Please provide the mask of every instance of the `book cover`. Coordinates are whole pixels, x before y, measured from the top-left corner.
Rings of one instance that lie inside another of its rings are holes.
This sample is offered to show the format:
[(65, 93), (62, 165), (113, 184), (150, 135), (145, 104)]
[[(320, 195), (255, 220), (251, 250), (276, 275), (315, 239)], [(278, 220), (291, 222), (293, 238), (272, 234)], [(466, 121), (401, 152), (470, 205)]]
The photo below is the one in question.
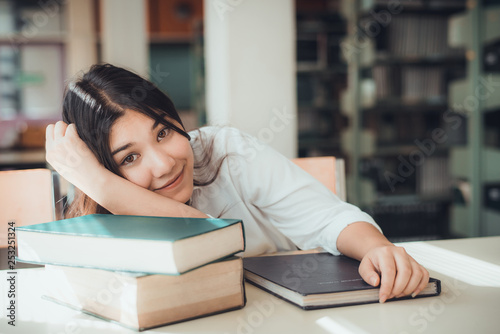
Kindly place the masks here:
[[(315, 253), (311, 254), (304, 254), (252, 257), (244, 258), (245, 277), (247, 281), (283, 299), (304, 309), (313, 309), (361, 304), (378, 302), (379, 288), (367, 284), (358, 273), (359, 261), (343, 256), (334, 256), (328, 253)], [(423, 297), (440, 294), (440, 281), (432, 278), (427, 287), (416, 297)], [(412, 297), (404, 297), (396, 300), (406, 299)]]
[(94, 214), (85, 216), (16, 228), (18, 240), (18, 261), (34, 263), (76, 266), (102, 269), (167, 274), (180, 274), (244, 250), (245, 244), (243, 225), (242, 220), (230, 219), (159, 217)]

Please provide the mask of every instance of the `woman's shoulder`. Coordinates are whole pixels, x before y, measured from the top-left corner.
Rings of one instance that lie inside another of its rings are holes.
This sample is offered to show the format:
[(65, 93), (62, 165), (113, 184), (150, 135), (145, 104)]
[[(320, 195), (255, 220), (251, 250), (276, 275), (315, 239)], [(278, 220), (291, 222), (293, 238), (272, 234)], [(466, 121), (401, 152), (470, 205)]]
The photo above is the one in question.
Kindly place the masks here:
[(206, 126), (189, 133), (191, 136), (191, 145), (195, 157), (205, 157), (207, 154), (216, 159), (223, 157), (227, 157), (231, 160), (243, 158), (247, 160), (251, 160), (265, 147), (256, 138), (236, 128), (228, 126)]

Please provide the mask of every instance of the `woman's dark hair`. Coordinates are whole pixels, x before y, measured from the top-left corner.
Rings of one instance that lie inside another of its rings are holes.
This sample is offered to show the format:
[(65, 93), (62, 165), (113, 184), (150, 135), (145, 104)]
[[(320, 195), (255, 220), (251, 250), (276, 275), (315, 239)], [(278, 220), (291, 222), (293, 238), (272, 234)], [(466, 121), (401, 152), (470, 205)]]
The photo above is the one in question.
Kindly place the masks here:
[[(78, 134), (98, 159), (107, 169), (120, 176), (119, 167), (112, 157), (109, 141), (109, 137), (112, 126), (117, 119), (124, 115), (126, 110), (132, 110), (143, 114), (153, 119), (156, 125), (161, 124), (177, 132), (190, 140), (190, 136), (186, 132), (173, 103), (165, 94), (149, 81), (128, 70), (108, 64), (94, 65), (79, 79), (68, 84), (65, 93), (63, 103), (63, 122), (75, 124)], [(67, 208), (65, 216), (72, 217), (95, 213), (110, 213), (79, 190), (75, 188), (75, 196)], [(201, 160), (195, 162), (195, 168), (208, 167), (211, 154), (209, 150), (203, 152)], [(193, 182), (197, 185), (206, 185), (211, 183), (217, 176), (221, 161), (213, 174), (204, 182)], [(173, 121), (177, 122), (182, 128), (178, 127)]]

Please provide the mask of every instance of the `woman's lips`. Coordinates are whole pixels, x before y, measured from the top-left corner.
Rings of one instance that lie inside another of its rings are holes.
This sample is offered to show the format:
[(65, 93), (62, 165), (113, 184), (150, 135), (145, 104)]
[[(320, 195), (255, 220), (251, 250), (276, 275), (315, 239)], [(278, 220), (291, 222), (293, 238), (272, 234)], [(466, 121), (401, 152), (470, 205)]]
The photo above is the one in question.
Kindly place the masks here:
[(184, 167), (179, 174), (172, 182), (168, 183), (162, 187), (161, 188), (157, 188), (155, 191), (163, 190), (167, 190), (171, 189), (175, 187), (182, 182), (184, 173)]

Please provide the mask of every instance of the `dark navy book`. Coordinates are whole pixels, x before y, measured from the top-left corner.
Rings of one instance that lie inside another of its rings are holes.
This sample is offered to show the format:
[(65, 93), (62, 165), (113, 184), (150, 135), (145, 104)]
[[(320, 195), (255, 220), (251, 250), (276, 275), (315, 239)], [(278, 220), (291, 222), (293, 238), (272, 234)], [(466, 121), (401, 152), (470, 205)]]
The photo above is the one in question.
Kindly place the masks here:
[[(325, 308), (360, 304), (375, 303), (379, 301), (379, 288), (371, 286), (363, 280), (358, 272), (359, 262), (346, 256), (335, 256), (328, 253), (306, 253), (308, 254), (279, 255), (244, 258), (245, 279), (252, 284), (306, 310), (311, 309)], [(440, 280), (431, 278), (427, 286), (416, 298), (440, 295), (441, 289)], [(390, 300), (410, 299), (413, 297), (409, 296)]]

